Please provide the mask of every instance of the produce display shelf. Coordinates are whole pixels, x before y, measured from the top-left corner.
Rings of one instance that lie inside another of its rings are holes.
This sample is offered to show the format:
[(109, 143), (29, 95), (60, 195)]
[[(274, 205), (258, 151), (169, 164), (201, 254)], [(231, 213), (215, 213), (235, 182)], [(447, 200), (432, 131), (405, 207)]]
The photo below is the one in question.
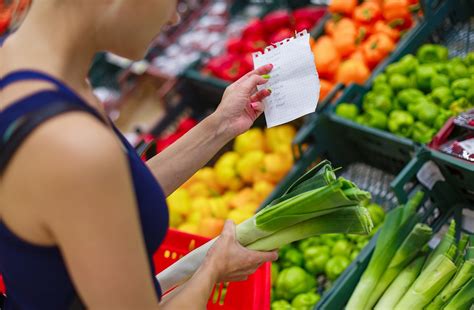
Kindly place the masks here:
[[(441, 228), (447, 224), (452, 217), (457, 221), (457, 233), (458, 237), (461, 230), (471, 234), (474, 232), (461, 228), (464, 220), (463, 211), (472, 208), (472, 204), (463, 199), (449, 183), (441, 180), (437, 182), (430, 188), (424, 186), (416, 180), (416, 174), (420, 171), (421, 165), (407, 165), (394, 180), (392, 184), (393, 189), (401, 203), (405, 202), (414, 193), (419, 190), (423, 190), (427, 198), (423, 204), (419, 208), (418, 213), (422, 215), (422, 221), (432, 227), (434, 232), (438, 232)], [(360, 254), (335, 282), (332, 288), (323, 295), (321, 301), (316, 305), (315, 309), (343, 309), (350, 298), (358, 282), (369, 262), (377, 241), (378, 233), (360, 253)], [(423, 154), (421, 150), (419, 154)]]

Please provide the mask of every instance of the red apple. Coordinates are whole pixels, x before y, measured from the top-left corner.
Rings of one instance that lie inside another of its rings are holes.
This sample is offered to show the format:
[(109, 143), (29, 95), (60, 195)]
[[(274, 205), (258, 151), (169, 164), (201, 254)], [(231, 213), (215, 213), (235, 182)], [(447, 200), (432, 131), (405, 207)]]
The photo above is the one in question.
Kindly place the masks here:
[(287, 38), (289, 38), (293, 36), (295, 34), (288, 28), (284, 28), (279, 30), (270, 37), (270, 42), (273, 44), (281, 41)]
[(292, 17), (288, 11), (286, 10), (277, 10), (268, 14), (263, 18), (262, 22), (266, 31), (269, 33), (273, 33), (277, 30), (281, 28), (287, 28), (291, 26), (292, 21)]

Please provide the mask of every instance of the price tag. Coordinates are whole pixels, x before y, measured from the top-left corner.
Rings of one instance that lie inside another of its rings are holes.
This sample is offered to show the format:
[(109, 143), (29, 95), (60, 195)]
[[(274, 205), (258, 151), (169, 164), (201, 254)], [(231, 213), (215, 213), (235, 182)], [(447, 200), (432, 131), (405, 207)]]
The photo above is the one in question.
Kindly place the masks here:
[(429, 161), (423, 165), (416, 175), (418, 180), (426, 187), (431, 190), (438, 181), (445, 181), (445, 179), (438, 167), (433, 161)]
[(458, 143), (464, 150), (470, 154), (474, 154), (474, 138), (471, 138), (464, 141)]

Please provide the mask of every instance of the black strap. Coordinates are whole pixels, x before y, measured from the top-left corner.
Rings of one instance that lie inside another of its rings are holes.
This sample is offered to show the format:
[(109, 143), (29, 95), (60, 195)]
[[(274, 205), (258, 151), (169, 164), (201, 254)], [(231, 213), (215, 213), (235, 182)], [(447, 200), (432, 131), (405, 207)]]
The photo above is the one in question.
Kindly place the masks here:
[(13, 122), (5, 134), (9, 134), (0, 140), (0, 177), (4, 173), (9, 163), (16, 152), (24, 141), (36, 128), (46, 121), (54, 117), (68, 112), (77, 111), (82, 111), (93, 115), (105, 124), (104, 120), (92, 113), (85, 107), (81, 105), (65, 101), (58, 101), (50, 103), (44, 107), (27, 114)]

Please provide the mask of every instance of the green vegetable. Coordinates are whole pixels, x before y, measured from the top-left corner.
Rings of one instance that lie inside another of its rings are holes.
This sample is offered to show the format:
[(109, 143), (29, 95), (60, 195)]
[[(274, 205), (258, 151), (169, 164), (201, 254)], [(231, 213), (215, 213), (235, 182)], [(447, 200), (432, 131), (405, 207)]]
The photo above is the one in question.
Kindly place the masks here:
[[(276, 199), (249, 219), (236, 226), (236, 235), (238, 242), (249, 249), (267, 251), (280, 248), (284, 245), (323, 233), (349, 233), (368, 234), (373, 226), (368, 211), (363, 207), (359, 206), (360, 202), (370, 198), (370, 194), (361, 190), (353, 183), (342, 178), (336, 178), (334, 170), (328, 161), (323, 161), (292, 184), (280, 198)], [(158, 274), (157, 279), (164, 291), (181, 284), (190, 278), (199, 267), (216, 239), (214, 239), (192, 251), (171, 266)]]
[(351, 262), (352, 261), (356, 259), (360, 252), (360, 250), (355, 250), (351, 253), (350, 258)]
[(422, 309), (430, 303), (450, 280), (456, 271), (456, 265), (444, 254), (437, 256), (421, 273), (396, 306), (394, 310), (418, 309)]
[(382, 112), (378, 110), (368, 110), (362, 115), (363, 119), (362, 118), (363, 125), (380, 129), (386, 129), (387, 125), (387, 117), (384, 112)]
[(474, 52), (469, 52), (465, 57), (463, 60), (465, 65), (468, 67), (474, 66)]
[(450, 85), (450, 81), (448, 76), (444, 74), (438, 74), (434, 76), (433, 76), (431, 80), (431, 89), (436, 89), (436, 88), (444, 86), (445, 87), (449, 87)]
[(310, 247), (316, 246), (321, 244), (321, 238), (318, 236), (314, 237), (312, 237), (302, 240), (298, 243), (298, 249), (304, 253), (305, 250)]
[(474, 301), (474, 279), (470, 279), (470, 281), (465, 285), (463, 287), (449, 302), (444, 309), (445, 310), (469, 310), (471, 307)]
[(393, 95), (394, 94), (392, 88), (386, 83), (377, 83), (379, 84), (374, 84), (372, 88), (372, 92), (378, 94), (386, 95), (386, 96), (391, 98)]
[(374, 85), (381, 84), (386, 84), (388, 81), (387, 75), (383, 73), (378, 75), (374, 78)]
[(446, 61), (448, 58), (448, 50), (446, 47), (434, 44), (425, 44), (419, 48), (416, 54), (417, 57), (420, 63), (424, 64), (431, 63), (440, 63)]
[(438, 256), (447, 253), (447, 252), (451, 246), (455, 243), (455, 238), (456, 224), (454, 220), (451, 221), (451, 222), (448, 230), (441, 240), (437, 246), (431, 254), (429, 255), (424, 267), (425, 268)]
[(352, 243), (347, 240), (344, 239), (336, 241), (331, 251), (331, 255), (334, 256), (339, 255), (349, 257), (350, 254), (352, 250)]
[(277, 298), (280, 298), (288, 300), (292, 299), (299, 294), (307, 292), (315, 288), (316, 283), (314, 278), (303, 269), (299, 267), (294, 266), (289, 268), (282, 270), (279, 275), (277, 280), (275, 293)]
[(394, 209), (387, 214), (385, 221), (381, 228), (374, 252), (368, 265), (354, 291), (345, 309), (357, 310), (362, 309), (367, 309), (366, 305), (369, 301), (370, 297), (378, 282), (389, 265), (392, 259), (400, 246), (412, 230), (415, 225), (419, 222), (419, 216), (416, 212), (416, 208), (422, 201), (424, 196), (423, 192), (417, 192), (404, 207), (399, 207)]
[(461, 113), (472, 107), (472, 105), (467, 99), (463, 97), (464, 98), (460, 98), (451, 103), (450, 108), (449, 106), (450, 111), (454, 113), (456, 115)]
[(468, 69), (465, 65), (461, 59), (451, 59), (447, 64), (446, 66), (450, 80), (453, 81), (455, 80), (469, 77), (469, 73)]
[(448, 119), (454, 115), (451, 111), (443, 109), (440, 109), (440, 111), (433, 125), (433, 127), (437, 130), (441, 129), (447, 121)]
[(374, 224), (374, 226), (378, 226), (377, 225), (382, 223), (385, 217), (385, 212), (381, 206), (377, 204), (371, 204), (367, 206), (367, 208)]
[(319, 245), (321, 246), (316, 246), (307, 248), (304, 253), (305, 263), (305, 269), (314, 274), (317, 274), (323, 272), (326, 264), (330, 257), (330, 250), (329, 246), (323, 245)]
[(418, 254), (420, 249), (424, 247), (430, 239), (432, 235), (432, 229), (427, 225), (418, 223), (415, 226), (397, 250), (390, 262), (390, 263), (379, 280), (369, 299), (365, 306), (366, 307), (370, 308), (374, 307), (378, 300), (393, 281), (400, 273), (414, 258)]
[(472, 80), (468, 78), (462, 78), (460, 79), (454, 80), (451, 86), (451, 89), (455, 98), (458, 99), (464, 97), (466, 97), (468, 90), (474, 86), (473, 80)]
[(285, 252), (283, 256), (280, 257), (281, 263), (282, 268), (287, 268), (293, 266), (298, 266), (302, 267), (304, 263), (304, 261), (303, 254), (298, 250), (294, 248), (291, 248)]
[(330, 258), (325, 267), (325, 272), (328, 277), (330, 280), (334, 280), (350, 265), (350, 261), (348, 257), (339, 255)]
[(393, 133), (405, 137), (409, 137), (413, 129), (414, 119), (412, 115), (408, 112), (399, 110), (391, 111), (388, 122), (388, 129)]
[(420, 256), (412, 261), (409, 265), (405, 267), (387, 289), (376, 305), (374, 309), (379, 310), (394, 309), (396, 305), (411, 286), (421, 272), (425, 260), (425, 256)]
[(438, 106), (436, 104), (429, 102), (424, 102), (420, 104), (419, 104), (417, 108), (416, 115), (417, 119), (429, 126), (432, 126), (437, 116), (438, 116), (439, 110)]
[(397, 92), (403, 89), (406, 89), (410, 87), (411, 85), (409, 78), (408, 78), (404, 75), (396, 73), (391, 75), (390, 74), (389, 83), (390, 87), (395, 91)]
[(355, 104), (349, 103), (340, 103), (336, 108), (335, 113), (340, 116), (351, 120), (355, 120), (355, 119), (359, 113), (359, 109), (358, 108)]
[(284, 300), (279, 300), (272, 302), (271, 306), (271, 310), (293, 310), (292, 307), (288, 301)]
[(416, 68), (416, 75), (417, 87), (425, 92), (430, 90), (431, 88), (431, 79), (435, 76), (437, 75), (436, 68), (432, 65), (427, 64), (423, 65), (420, 65), (420, 66)]
[(418, 61), (416, 57), (412, 55), (408, 54), (402, 58), (398, 62), (391, 64), (387, 66), (386, 72), (388, 75), (397, 74), (408, 75), (415, 70), (415, 69), (418, 65)]
[(321, 298), (321, 296), (320, 295), (313, 292), (307, 292), (309, 293), (305, 293), (297, 295), (293, 300), (291, 304), (295, 310), (312, 310), (315, 304), (317, 304)]
[(415, 142), (419, 142), (420, 143), (425, 144), (431, 141), (433, 136), (436, 134), (436, 131), (428, 126), (421, 122), (415, 122), (413, 126), (412, 138)]
[(448, 108), (452, 101), (454, 101), (454, 97), (449, 87), (442, 86), (434, 89), (430, 95), (431, 100), (436, 104), (444, 108)]
[(368, 111), (374, 109), (386, 113), (390, 112), (392, 110), (392, 106), (391, 97), (385, 94), (378, 93), (374, 92), (369, 92), (364, 96), (363, 103), (363, 107), (365, 111)]
[(272, 283), (276, 283), (276, 281), (278, 277), (280, 269), (280, 266), (276, 263), (275, 262), (271, 264), (271, 277)]
[(469, 260), (464, 262), (458, 270), (453, 278), (443, 289), (435, 298), (425, 309), (432, 310), (441, 309), (449, 300), (452, 297), (459, 291), (460, 291), (467, 282), (474, 277), (474, 260)]
[(397, 99), (400, 105), (405, 108), (416, 102), (418, 99), (423, 98), (425, 97), (422, 91), (419, 90), (414, 88), (408, 88), (410, 89), (405, 89), (400, 91), (397, 95)]

